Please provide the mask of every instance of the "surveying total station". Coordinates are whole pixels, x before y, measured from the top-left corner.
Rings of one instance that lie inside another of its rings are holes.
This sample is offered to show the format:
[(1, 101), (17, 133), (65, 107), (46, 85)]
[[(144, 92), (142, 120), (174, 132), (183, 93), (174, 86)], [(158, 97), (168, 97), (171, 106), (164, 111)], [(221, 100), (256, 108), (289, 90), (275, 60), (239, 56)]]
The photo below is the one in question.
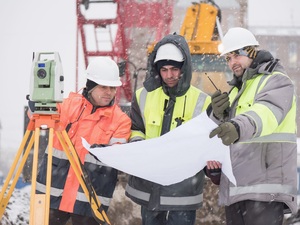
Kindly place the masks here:
[[(0, 217), (2, 217), (11, 196), (34, 144), (32, 165), (31, 184), (30, 213), (30, 225), (48, 225), (49, 223), (51, 178), (52, 168), (53, 138), (55, 133), (60, 142), (73, 170), (74, 170), (77, 178), (84, 192), (86, 197), (90, 204), (94, 217), (100, 225), (110, 225), (110, 222), (98, 198), (82, 163), (79, 158), (75, 149), (65, 129), (60, 122), (60, 116), (57, 110), (57, 103), (63, 102), (63, 85), (64, 79), (60, 56), (57, 52), (46, 52), (42, 53), (38, 52), (34, 54), (31, 72), (30, 93), (27, 97), (30, 113), (28, 113), (30, 120), (18, 151), (0, 193)], [(36, 194), (36, 181), (38, 166), (38, 160), (40, 133), (40, 130), (48, 130), (48, 158), (46, 184), (46, 194)]]
[[(64, 84), (63, 86), (64, 79), (61, 61), (59, 54), (56, 52), (53, 53), (49, 52), (42, 53), (37, 51), (34, 56), (31, 73), (30, 87), (31, 95), (31, 100), (29, 106), (31, 111), (37, 113), (42, 113), (47, 114), (52, 113), (56, 113), (56, 102), (62, 102), (63, 98), (63, 92)], [(26, 99), (30, 100), (28, 95)]]

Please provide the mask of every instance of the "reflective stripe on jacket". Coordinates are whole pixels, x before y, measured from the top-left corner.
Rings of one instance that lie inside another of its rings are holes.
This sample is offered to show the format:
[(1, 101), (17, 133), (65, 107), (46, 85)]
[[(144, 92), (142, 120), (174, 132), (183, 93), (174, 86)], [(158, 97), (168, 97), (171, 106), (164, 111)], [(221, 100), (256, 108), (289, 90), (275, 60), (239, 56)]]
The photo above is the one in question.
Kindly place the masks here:
[[(100, 107), (94, 110), (92, 104), (80, 94), (72, 93), (67, 97), (62, 104), (58, 104), (58, 108), (60, 115), (60, 121), (63, 127), (67, 127), (68, 124), (71, 124), (68, 134), (78, 155), (88, 174), (94, 188), (104, 208), (108, 208), (117, 180), (117, 170), (104, 165), (93, 157), (82, 145), (81, 137), (83, 137), (91, 144), (109, 144), (107, 145), (127, 143), (130, 134), (131, 120), (116, 104), (108, 107)], [(91, 208), (87, 199), (72, 168), (70, 168), (70, 164), (57, 137), (54, 135), (53, 146), (53, 154), (51, 192), (50, 207), (64, 211), (82, 215), (92, 216)], [(46, 174), (47, 164), (47, 150), (39, 169), (39, 173), (37, 179), (37, 191), (45, 193)]]
[[(163, 91), (161, 87), (151, 92), (147, 92), (145, 88), (139, 89), (136, 93), (137, 100), (141, 113), (141, 115), (146, 132), (145, 134), (140, 131), (133, 130), (129, 140), (136, 139), (136, 135), (137, 136), (143, 139), (148, 139), (152, 138), (159, 137), (162, 128), (163, 112), (166, 105), (168, 104), (169, 98)], [(176, 102), (173, 114), (172, 124), (171, 122), (170, 130), (174, 129), (182, 123), (186, 122), (195, 117), (205, 110), (208, 105), (210, 100), (208, 96), (197, 89), (195, 87), (191, 86), (187, 93), (183, 96), (176, 98)]]
[(223, 205), (229, 205), (243, 200), (272, 201), (284, 202), (286, 205), (286, 212), (292, 211), (294, 214), (297, 210), (297, 160), (296, 127), (296, 100), (294, 86), (290, 78), (281, 72), (276, 71), (270, 74), (266, 73), (257, 74), (244, 81), (240, 91), (236, 88), (233, 88), (229, 95), (231, 104), (230, 118), (240, 125), (240, 138), (238, 142), (230, 146), (231, 157), (233, 172), (237, 181), (237, 186), (232, 185), (226, 177), (222, 175), (220, 186), (220, 203)]
[[(163, 186), (137, 177), (130, 176), (128, 184), (126, 187), (126, 195), (138, 204), (145, 206), (152, 210), (194, 210), (201, 207), (203, 199), (203, 190), (204, 174), (202, 170), (198, 174), (179, 183), (167, 186)], [(131, 140), (149, 139), (152, 138), (159, 137), (162, 127), (162, 122), (164, 113), (164, 109), (170, 97), (166, 95), (161, 87), (148, 93), (145, 88), (139, 89), (136, 93), (136, 98), (139, 108), (141, 114), (135, 116), (140, 116), (145, 127), (145, 133), (139, 130), (133, 130), (131, 136)], [(181, 122), (183, 123), (195, 117), (205, 110), (210, 100), (209, 96), (192, 86), (183, 96), (176, 97), (176, 102), (173, 113), (170, 130), (176, 128)], [(156, 162), (148, 162), (152, 164)]]

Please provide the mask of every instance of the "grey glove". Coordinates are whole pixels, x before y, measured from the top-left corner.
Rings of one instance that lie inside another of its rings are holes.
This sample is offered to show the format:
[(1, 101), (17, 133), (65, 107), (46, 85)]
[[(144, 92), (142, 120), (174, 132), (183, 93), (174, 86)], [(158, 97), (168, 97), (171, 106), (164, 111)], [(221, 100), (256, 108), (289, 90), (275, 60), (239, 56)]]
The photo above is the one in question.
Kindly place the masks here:
[(211, 105), (213, 110), (213, 114), (214, 114), (216, 118), (220, 119), (224, 119), (227, 115), (230, 104), (229, 100), (228, 93), (225, 92), (223, 93), (219, 90), (212, 94), (211, 99)]
[(222, 143), (227, 146), (238, 141), (239, 137), (239, 127), (237, 123), (233, 121), (229, 121), (231, 122), (226, 122), (221, 124), (210, 133), (209, 137), (211, 138), (217, 135), (218, 135), (218, 137), (222, 139)]

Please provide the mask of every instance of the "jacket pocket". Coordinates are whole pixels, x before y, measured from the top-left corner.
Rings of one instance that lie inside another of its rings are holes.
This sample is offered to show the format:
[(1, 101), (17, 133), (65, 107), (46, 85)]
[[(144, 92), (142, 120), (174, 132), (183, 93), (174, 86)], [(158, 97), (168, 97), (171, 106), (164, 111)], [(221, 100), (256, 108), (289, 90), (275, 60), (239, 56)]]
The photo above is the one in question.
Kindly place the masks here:
[(150, 113), (146, 122), (146, 131), (147, 139), (152, 138), (154, 138), (160, 136), (161, 129), (162, 123), (162, 116), (157, 114), (158, 113)]

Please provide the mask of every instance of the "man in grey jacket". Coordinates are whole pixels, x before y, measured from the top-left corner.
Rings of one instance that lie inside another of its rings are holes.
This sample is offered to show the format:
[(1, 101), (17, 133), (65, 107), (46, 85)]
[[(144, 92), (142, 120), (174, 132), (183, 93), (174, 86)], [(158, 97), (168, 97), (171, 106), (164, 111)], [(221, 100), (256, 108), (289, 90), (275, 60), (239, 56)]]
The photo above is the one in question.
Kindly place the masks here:
[(274, 59), (268, 51), (256, 50), (259, 44), (253, 34), (248, 30), (238, 27), (229, 29), (223, 39), (223, 50), (220, 56), (225, 56), (229, 67), (233, 71), (234, 79), (228, 83), (233, 86), (229, 94), (218, 91), (211, 96), (211, 104), (207, 110), (208, 114), (219, 126), (210, 133), (211, 138), (216, 136), (222, 139), (223, 144), (230, 146), (230, 150), (233, 172), (237, 181), (236, 187), (222, 174), (220, 184), (219, 201), (221, 205), (225, 205), (226, 219), (227, 225), (240, 225), (247, 224), (264, 225), (268, 224), (279, 225), (283, 223), (284, 212), (297, 212), (297, 168), (296, 101), (294, 84), (286, 74), (278, 59)]

